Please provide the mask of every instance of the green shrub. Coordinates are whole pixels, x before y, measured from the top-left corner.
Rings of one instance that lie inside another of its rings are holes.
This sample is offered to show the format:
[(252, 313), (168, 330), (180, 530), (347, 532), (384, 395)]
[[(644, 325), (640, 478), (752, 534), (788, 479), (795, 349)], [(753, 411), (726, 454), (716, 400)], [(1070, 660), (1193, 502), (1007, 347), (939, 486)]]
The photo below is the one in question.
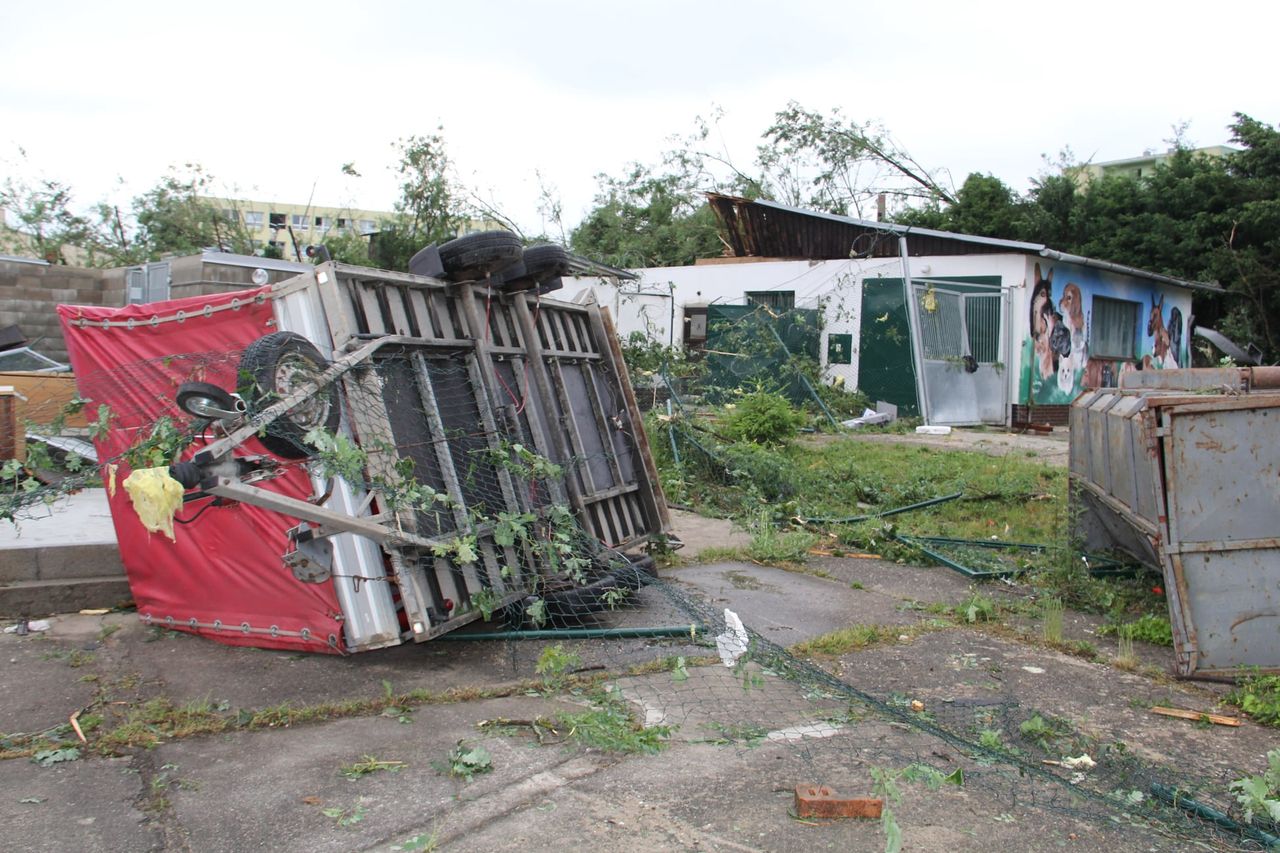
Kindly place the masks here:
[(745, 443), (724, 446), (721, 450), (722, 457), (737, 484), (751, 486), (768, 501), (780, 501), (792, 497), (797, 491), (794, 472), (794, 464), (783, 455), (756, 444)]
[(793, 408), (786, 399), (778, 395), (765, 392), (757, 392), (746, 396), (738, 403), (725, 424), (726, 434), (735, 441), (744, 441), (767, 446), (784, 444), (793, 437), (804, 421), (804, 416)]

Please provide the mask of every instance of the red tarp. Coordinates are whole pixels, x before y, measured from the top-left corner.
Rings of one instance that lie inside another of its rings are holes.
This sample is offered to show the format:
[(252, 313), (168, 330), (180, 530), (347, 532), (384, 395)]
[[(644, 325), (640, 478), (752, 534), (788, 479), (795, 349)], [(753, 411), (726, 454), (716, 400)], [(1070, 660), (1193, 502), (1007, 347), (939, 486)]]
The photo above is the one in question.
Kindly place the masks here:
[[(342, 617), (332, 583), (311, 584), (298, 581), (280, 559), (287, 549), (286, 530), (297, 523), (294, 519), (244, 504), (209, 508), (192, 524), (175, 524), (176, 541), (145, 531), (124, 489), (118, 487), (109, 502), (121, 554), (140, 617), (153, 623), (186, 630), (229, 644), (338, 653), (343, 648)], [(97, 419), (99, 404), (111, 409), (110, 433), (95, 441), (100, 461), (114, 461), (140, 438), (146, 437), (157, 419), (168, 415), (181, 430), (190, 420), (173, 402), (178, 386), (185, 381), (206, 381), (227, 389), (236, 388), (240, 352), (255, 339), (276, 330), (268, 286), (260, 289), (114, 308), (58, 305), (70, 359), (90, 423)], [(306, 473), (295, 464), (280, 477), (257, 485), (294, 497), (306, 498), (312, 489)], [(177, 515), (186, 520), (211, 502), (205, 499), (187, 503)], [(81, 318), (91, 323), (136, 321), (132, 326), (79, 325)], [(122, 460), (116, 476), (117, 487), (131, 471)], [(266, 453), (253, 438), (242, 447), (250, 453)], [(187, 460), (203, 446), (199, 441), (182, 455)]]

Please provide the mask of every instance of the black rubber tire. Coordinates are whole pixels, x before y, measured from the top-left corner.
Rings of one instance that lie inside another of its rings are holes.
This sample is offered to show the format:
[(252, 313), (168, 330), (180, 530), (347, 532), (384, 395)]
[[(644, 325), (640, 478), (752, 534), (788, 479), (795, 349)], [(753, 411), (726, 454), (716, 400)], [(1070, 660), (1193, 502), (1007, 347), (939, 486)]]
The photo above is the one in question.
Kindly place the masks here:
[(568, 253), (559, 245), (551, 244), (538, 244), (525, 249), (518, 267), (519, 275), (513, 276), (509, 272), (505, 273), (502, 288), (504, 292), (513, 293), (532, 289), (570, 273)]
[(498, 230), (473, 233), (447, 242), (439, 247), (440, 260), (448, 279), (455, 281), (476, 280), (509, 266), (520, 259), (523, 249), (520, 239), (511, 232)]
[[(239, 366), (240, 385), (238, 389), (251, 417), (267, 408), (327, 367), (327, 362), (317, 348), (306, 338), (296, 333), (282, 331), (270, 334), (256, 340), (244, 351)], [(305, 442), (306, 433), (317, 427), (333, 432), (338, 429), (340, 418), (340, 408), (336, 395), (336, 386), (330, 385), (319, 394), (280, 416), (266, 426), (260, 440), (267, 450), (285, 459), (300, 459), (311, 455), (315, 449)]]
[(238, 401), (226, 390), (210, 383), (202, 382), (188, 382), (180, 385), (176, 395), (176, 404), (185, 413), (195, 418), (206, 419), (208, 415), (191, 407), (198, 400), (206, 401), (213, 406), (228, 412), (236, 412), (238, 408)]
[(525, 249), (523, 255), (526, 276), (533, 278), (536, 283), (540, 284), (552, 278), (564, 276), (570, 274), (570, 265), (568, 253), (563, 247), (553, 244), (538, 244)]

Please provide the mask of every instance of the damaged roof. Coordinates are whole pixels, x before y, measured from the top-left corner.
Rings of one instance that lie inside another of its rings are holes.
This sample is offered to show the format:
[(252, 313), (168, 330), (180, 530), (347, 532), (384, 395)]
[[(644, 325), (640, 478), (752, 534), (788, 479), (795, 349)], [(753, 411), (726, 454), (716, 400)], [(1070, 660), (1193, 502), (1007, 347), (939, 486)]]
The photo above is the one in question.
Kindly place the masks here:
[(856, 258), (895, 258), (899, 256), (899, 238), (906, 238), (908, 252), (912, 257), (1017, 253), (1037, 255), (1051, 260), (1104, 269), (1189, 289), (1220, 292), (1222, 287), (1215, 283), (1195, 282), (1121, 264), (1060, 252), (1041, 244), (935, 230), (886, 222), (877, 222), (790, 206), (767, 200), (754, 200), (708, 192), (708, 201), (720, 224), (723, 237), (736, 257), (785, 258), (813, 260)]

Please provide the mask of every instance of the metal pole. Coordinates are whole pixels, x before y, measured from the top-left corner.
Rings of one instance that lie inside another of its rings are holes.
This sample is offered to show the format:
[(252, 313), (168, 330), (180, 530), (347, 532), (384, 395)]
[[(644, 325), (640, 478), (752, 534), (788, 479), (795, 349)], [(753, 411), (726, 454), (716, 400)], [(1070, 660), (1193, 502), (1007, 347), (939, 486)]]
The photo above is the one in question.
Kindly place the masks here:
[(576, 629), (517, 630), (509, 631), (465, 633), (454, 632), (435, 638), (439, 640), (468, 641), (526, 639), (587, 639), (606, 638), (615, 639), (689, 636), (692, 640), (699, 634), (706, 634), (706, 627), (695, 623), (684, 625), (659, 627)]
[(911, 347), (913, 371), (915, 375), (918, 406), (922, 420), (927, 424), (930, 419), (926, 381), (924, 373), (922, 342), (920, 338), (920, 324), (909, 271), (909, 251), (907, 238), (904, 233), (899, 239), (900, 262), (902, 270), (904, 295), (908, 312), (909, 340)]

